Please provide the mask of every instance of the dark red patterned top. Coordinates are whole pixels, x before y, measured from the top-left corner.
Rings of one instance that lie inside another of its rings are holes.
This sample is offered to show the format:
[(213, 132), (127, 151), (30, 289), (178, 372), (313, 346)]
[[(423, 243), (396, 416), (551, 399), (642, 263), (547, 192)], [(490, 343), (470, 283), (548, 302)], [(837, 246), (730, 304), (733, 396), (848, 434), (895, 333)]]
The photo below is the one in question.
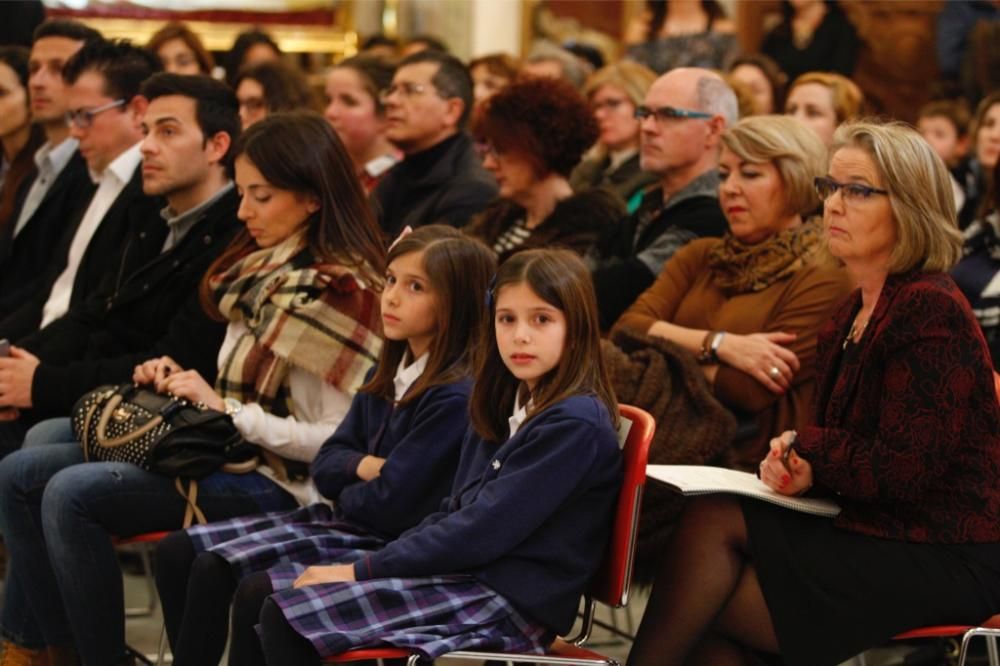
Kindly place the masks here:
[(835, 492), (843, 510), (835, 523), (844, 529), (897, 540), (947, 543), (1000, 542), (1000, 410), (985, 340), (967, 302), (948, 275), (913, 273), (888, 277), (857, 351), (843, 358), (843, 342), (862, 301), (858, 289), (839, 306), (832, 321), (821, 331), (817, 346), (817, 424), (800, 430), (798, 450), (812, 465), (817, 487)]

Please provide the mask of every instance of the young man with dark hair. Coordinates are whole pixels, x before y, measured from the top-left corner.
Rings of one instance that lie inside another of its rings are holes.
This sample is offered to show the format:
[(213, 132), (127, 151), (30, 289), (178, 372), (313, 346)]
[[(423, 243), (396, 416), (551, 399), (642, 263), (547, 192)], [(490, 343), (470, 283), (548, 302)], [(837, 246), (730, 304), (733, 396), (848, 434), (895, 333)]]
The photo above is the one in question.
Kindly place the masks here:
[(483, 167), (464, 128), (471, 112), (473, 100), (473, 84), (467, 69), (456, 57), (436, 51), (423, 51), (405, 58), (396, 70), (392, 83), (381, 95), (385, 107), (386, 137), (403, 151), (406, 158), (386, 174), (372, 193), (382, 228), (392, 238), (407, 225), (414, 227), (440, 222), (460, 227), (495, 198), (498, 190), (494, 179)]
[[(64, 417), (81, 394), (99, 385), (130, 382), (135, 365), (164, 354), (212, 382), (226, 324), (212, 320), (200, 307), (198, 288), (204, 273), (238, 231), (238, 198), (228, 173), (239, 125), (236, 95), (224, 84), (206, 77), (161, 73), (150, 78), (140, 91), (149, 101), (143, 124), (143, 187), (147, 193), (165, 196), (168, 206), (161, 211), (162, 220), (148, 219), (128, 229), (124, 255), (107, 258), (119, 272), (96, 294), (24, 342), (26, 348), (12, 347), (12, 359), (0, 359), (0, 402)], [(82, 451), (75, 439), (67, 417), (41, 422), (30, 434), (34, 442), (55, 445), (26, 447), (8, 457), (0, 489), (5, 541), (9, 552), (8, 580), (0, 613), (0, 634), (8, 637), (4, 649), (27, 660), (49, 654), (51, 664), (74, 664), (79, 663), (116, 665), (131, 663), (124, 640), (124, 613), (118, 565), (108, 534), (125, 535), (179, 526), (186, 503), (169, 482), (152, 487), (150, 472), (126, 464), (110, 475), (84, 463)], [(199, 486), (199, 507), (226, 516), (254, 501), (252, 495), (237, 495), (224, 484), (214, 488)], [(22, 492), (26, 484), (37, 491), (62, 470), (57, 496), (77, 508), (51, 512), (59, 527), (42, 540), (41, 492)], [(19, 387), (10, 383), (11, 376), (28, 377)]]
[(142, 138), (141, 122), (147, 102), (139, 93), (141, 83), (160, 67), (158, 60), (144, 50), (124, 42), (90, 41), (66, 62), (61, 75), (68, 86), (66, 119), (71, 136), (79, 142), (79, 150), (97, 187), (81, 216), (71, 222), (58, 244), (55, 262), (49, 267), (36, 295), (0, 321), (0, 336), (15, 341), (56, 320), (76, 304), (95, 292), (108, 273), (115, 269), (108, 258), (120, 255), (126, 229), (139, 221), (154, 218), (162, 203), (142, 193), (139, 142)]
[(0, 320), (26, 302), (39, 298), (40, 291), (48, 286), (44, 278), (57, 266), (59, 244), (52, 239), (59, 239), (86, 208), (94, 190), (85, 161), (77, 151), (78, 141), (71, 137), (65, 118), (67, 107), (67, 87), (62, 78), (62, 67), (86, 42), (101, 40), (99, 33), (77, 22), (68, 20), (49, 20), (35, 30), (29, 62), (29, 100), (33, 121), (43, 128), (47, 140), (35, 154), (36, 170), (22, 198), (17, 201), (8, 221), (0, 231)]
[[(135, 364), (163, 354), (212, 378), (224, 327), (208, 318), (198, 303), (198, 285), (207, 268), (236, 232), (238, 202), (230, 179), (231, 145), (239, 133), (238, 107), (234, 93), (224, 85), (207, 77), (157, 73), (141, 89), (146, 111), (140, 128), (147, 136), (137, 147), (143, 157), (140, 186), (149, 197), (165, 197), (167, 206), (143, 217), (130, 218), (119, 228), (119, 251), (99, 256), (104, 266), (104, 279), (79, 299), (65, 313), (14, 346), (9, 359), (0, 359), (0, 406), (32, 409), (22, 420), (28, 422), (51, 416), (66, 416), (76, 399), (98, 384), (128, 382)], [(18, 428), (0, 428), (0, 454), (20, 445)]]

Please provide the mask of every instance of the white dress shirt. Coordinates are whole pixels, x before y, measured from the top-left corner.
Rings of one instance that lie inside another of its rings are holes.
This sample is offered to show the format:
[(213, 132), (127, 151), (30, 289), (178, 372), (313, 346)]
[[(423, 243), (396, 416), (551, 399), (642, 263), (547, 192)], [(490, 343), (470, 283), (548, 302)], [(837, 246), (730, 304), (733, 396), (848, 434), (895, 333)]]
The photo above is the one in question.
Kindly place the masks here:
[(518, 391), (515, 401), (513, 414), (508, 418), (509, 428), (509, 434), (508, 439), (513, 437), (527, 418), (527, 412), (529, 408), (533, 406), (533, 401), (530, 399), (526, 405), (520, 405), (520, 391)]
[[(67, 313), (69, 308), (74, 282), (82, 259), (91, 240), (111, 206), (128, 183), (141, 162), (140, 142), (122, 153), (100, 174), (91, 173), (91, 177), (98, 186), (78, 227), (70, 246), (66, 267), (53, 286), (48, 299), (44, 307), (41, 328)], [(109, 262), (119, 259), (108, 257)]]
[(34, 155), (34, 160), (37, 167), (37, 174), (26, 196), (13, 232), (14, 238), (20, 232), (37, 210), (51, 186), (68, 164), (78, 147), (78, 139), (69, 137), (54, 147), (49, 141), (42, 145)]

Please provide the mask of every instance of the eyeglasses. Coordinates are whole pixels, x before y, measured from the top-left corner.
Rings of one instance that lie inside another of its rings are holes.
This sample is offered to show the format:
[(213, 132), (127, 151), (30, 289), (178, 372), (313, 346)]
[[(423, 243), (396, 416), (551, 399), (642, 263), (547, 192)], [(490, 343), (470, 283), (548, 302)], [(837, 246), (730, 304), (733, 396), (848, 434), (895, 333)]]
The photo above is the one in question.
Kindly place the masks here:
[(265, 109), (266, 105), (265, 100), (260, 97), (251, 97), (239, 101), (239, 108), (245, 108), (249, 112), (254, 113)]
[(861, 202), (867, 200), (873, 195), (890, 195), (887, 190), (872, 187), (858, 183), (840, 183), (829, 178), (825, 177), (816, 177), (814, 180), (814, 186), (818, 195), (822, 201), (826, 201), (836, 192), (840, 190), (845, 201), (852, 202)]
[(474, 147), (477, 155), (482, 161), (489, 157), (496, 159), (500, 153), (492, 143), (488, 142), (477, 142)]
[(380, 91), (379, 96), (380, 100), (384, 102), (388, 97), (396, 93), (400, 94), (402, 97), (409, 98), (422, 93), (427, 92), (430, 88), (426, 85), (418, 83), (406, 82), (394, 83)]
[(80, 129), (88, 129), (93, 123), (94, 117), (106, 111), (126, 104), (127, 100), (123, 98), (92, 109), (80, 109), (67, 111), (65, 114), (65, 121), (68, 126), (75, 126)]
[(613, 112), (623, 105), (629, 102), (627, 99), (618, 99), (613, 98), (598, 102), (593, 102), (589, 105), (593, 113), (602, 110), (606, 110), (609, 112)]
[(658, 122), (665, 122), (676, 119), (710, 119), (714, 115), (709, 113), (678, 108), (668, 106), (653, 108), (644, 105), (636, 107), (634, 117), (638, 120), (642, 121), (653, 116)]

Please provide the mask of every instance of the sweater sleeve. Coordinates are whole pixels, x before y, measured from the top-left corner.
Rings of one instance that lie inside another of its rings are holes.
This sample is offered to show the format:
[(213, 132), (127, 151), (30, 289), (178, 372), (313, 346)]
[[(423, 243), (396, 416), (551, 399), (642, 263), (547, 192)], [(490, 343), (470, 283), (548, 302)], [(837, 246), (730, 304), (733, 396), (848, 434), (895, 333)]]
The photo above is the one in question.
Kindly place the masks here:
[(927, 290), (914, 299), (911, 294), (900, 294), (898, 312), (890, 314), (896, 320), (886, 324), (885, 340), (880, 343), (886, 350), (880, 403), (870, 408), (878, 410), (877, 432), (859, 433), (837, 428), (809, 426), (799, 433), (798, 451), (811, 464), (816, 481), (850, 499), (866, 501), (891, 500), (916, 501), (930, 484), (947, 471), (951, 457), (962, 447), (963, 419), (969, 419), (967, 387), (974, 386), (973, 369), (976, 359), (968, 317), (957, 301), (945, 292)]
[(615, 330), (627, 330), (644, 335), (648, 333), (649, 328), (657, 321), (672, 321), (678, 307), (696, 279), (700, 269), (704, 268), (703, 263), (695, 258), (702, 256), (702, 243), (683, 248), (665, 264), (654, 284), (648, 289), (627, 309), (614, 326)]
[(356, 394), (346, 415), (331, 437), (324, 442), (311, 464), (310, 474), (317, 489), (327, 499), (336, 499), (345, 487), (360, 480), (357, 474), (357, 466), (368, 452), (367, 401), (373, 399), (366, 394)]
[[(832, 316), (836, 304), (845, 297), (851, 288), (848, 275), (841, 269), (814, 266), (797, 281), (776, 310), (775, 315), (762, 332), (785, 332), (797, 334), (796, 339), (785, 346), (797, 355), (801, 368), (795, 375), (791, 390), (815, 378), (815, 355), (818, 332), (823, 323)], [(752, 376), (722, 363), (717, 373), (713, 387), (716, 395), (724, 404), (735, 406), (749, 413), (758, 413), (781, 397), (769, 390)]]
[(439, 387), (429, 391), (420, 401), (405, 437), (393, 447), (377, 477), (368, 481), (346, 485), (338, 496), (337, 505), (344, 515), (385, 534), (398, 534), (413, 524), (414, 507), (420, 506), (428, 496), (444, 497), (450, 488), (462, 440), (468, 425), (468, 394), (450, 387)]
[(545, 423), (538, 423), (524, 434), (524, 441), (502, 461), (494, 461), (492, 478), (490, 469), (484, 471), (488, 478), (472, 501), (435, 521), (427, 521), (375, 553), (354, 563), (355, 575), (358, 580), (392, 577), (407, 577), (460, 572), (495, 561), (527, 538), (558, 510), (587, 476), (595, 462), (600, 462), (599, 452), (615, 437), (610, 429), (602, 430), (596, 424), (572, 417), (559, 417)]

